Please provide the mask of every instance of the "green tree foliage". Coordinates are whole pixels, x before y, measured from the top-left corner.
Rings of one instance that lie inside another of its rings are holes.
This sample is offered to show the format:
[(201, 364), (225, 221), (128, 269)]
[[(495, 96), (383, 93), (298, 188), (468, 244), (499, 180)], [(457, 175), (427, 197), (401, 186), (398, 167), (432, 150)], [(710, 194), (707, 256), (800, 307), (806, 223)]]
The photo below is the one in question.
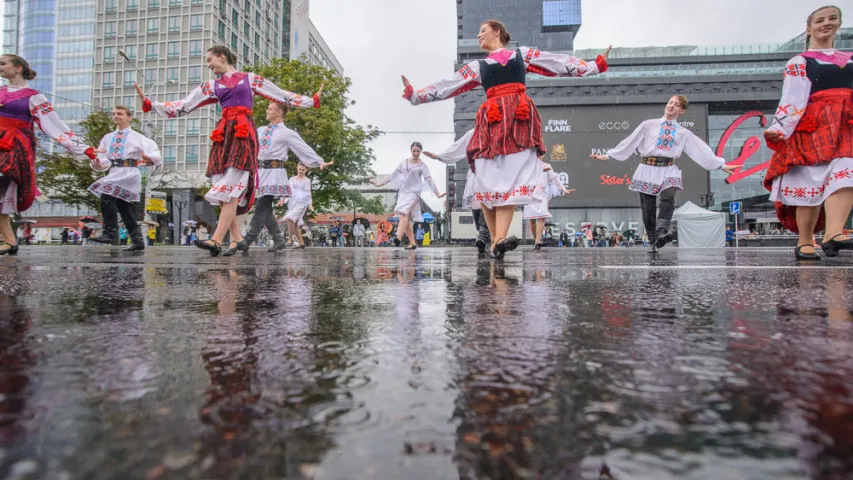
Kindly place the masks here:
[(338, 204), (339, 209), (347, 212), (351, 212), (355, 210), (357, 214), (380, 214), (387, 213), (381, 198), (376, 196), (368, 198), (359, 191), (355, 190), (345, 190), (343, 193), (345, 200), (343, 203)]
[[(288, 61), (284, 59), (273, 59), (271, 64), (246, 69), (256, 73), (283, 89), (303, 95), (312, 95), (324, 84), (320, 109), (290, 108), (284, 123), (299, 134), (326, 161), (335, 161), (334, 165), (322, 171), (317, 169), (308, 174), (312, 177), (313, 190), (312, 194), (314, 207), (319, 211), (325, 211), (336, 205), (350, 205), (344, 184), (362, 184), (375, 175), (370, 166), (374, 158), (373, 150), (367, 145), (382, 133), (370, 125), (364, 127), (357, 125), (345, 112), (346, 108), (355, 103), (347, 97), (351, 83), (350, 79), (340, 77), (332, 70), (298, 61)], [(256, 96), (254, 110), (255, 123), (259, 126), (267, 124), (266, 116), (267, 100)], [(287, 162), (288, 175), (295, 175), (296, 159), (291, 152), (291, 162)]]
[[(93, 209), (99, 209), (99, 199), (87, 191), (88, 187), (105, 173), (97, 172), (91, 168), (88, 157), (72, 155), (62, 147), (56, 147), (51, 155), (40, 149), (37, 155), (36, 163), (37, 169), (37, 185), (49, 198), (62, 200), (65, 204), (75, 206), (87, 206)], [(84, 120), (79, 123), (83, 131), (81, 136), (87, 144), (97, 148), (102, 138), (109, 133), (115, 130), (115, 125), (112, 121), (111, 112), (100, 110), (95, 110)], [(138, 119), (133, 119), (131, 127), (141, 132), (141, 124)]]

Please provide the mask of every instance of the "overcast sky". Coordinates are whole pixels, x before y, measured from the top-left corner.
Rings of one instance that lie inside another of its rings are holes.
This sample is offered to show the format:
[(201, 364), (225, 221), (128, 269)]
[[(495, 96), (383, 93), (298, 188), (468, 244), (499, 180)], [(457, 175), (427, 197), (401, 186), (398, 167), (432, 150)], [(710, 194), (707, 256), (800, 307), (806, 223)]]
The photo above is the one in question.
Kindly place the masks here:
[[(453, 142), (453, 101), (447, 101), (413, 108), (400, 98), (402, 90), (400, 74), (406, 74), (416, 87), (449, 76), (454, 68), (456, 41), (456, 0), (311, 0), (310, 16), (354, 83), (350, 94), (357, 103), (349, 113), (358, 123), (375, 125), (388, 133), (372, 144), (377, 160), (374, 169), (379, 173), (387, 173), (407, 156), (410, 142), (420, 140), (428, 150), (440, 150)], [(831, 0), (725, 0), (677, 2), (670, 0), (583, 0), (583, 25), (575, 42), (575, 48), (622, 47), (689, 44), (712, 45), (775, 43), (784, 41), (802, 32), (807, 14)], [(427, 160), (441, 191), (445, 190), (445, 173), (442, 163)], [(442, 204), (429, 194), (425, 198), (434, 208)]]

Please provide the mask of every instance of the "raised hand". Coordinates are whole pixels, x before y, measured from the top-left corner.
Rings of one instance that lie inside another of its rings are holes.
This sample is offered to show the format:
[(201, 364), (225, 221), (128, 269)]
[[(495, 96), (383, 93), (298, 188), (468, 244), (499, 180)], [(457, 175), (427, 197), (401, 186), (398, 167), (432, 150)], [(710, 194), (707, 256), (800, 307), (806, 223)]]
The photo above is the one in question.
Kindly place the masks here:
[(405, 75), (402, 75), (402, 81), (405, 89), (411, 86), (411, 84)]
[(602, 55), (602, 57), (606, 60), (607, 60), (612, 49), (612, 45), (610, 45), (604, 52)]
[(378, 182), (374, 179), (370, 179), (369, 182), (371, 184), (375, 186), (379, 186)]
[(570, 194), (574, 193), (577, 190), (575, 189), (569, 189), (563, 188), (563, 193), (567, 195)]
[(323, 94), (322, 93), (324, 87), (324, 83), (321, 83), (321, 85), (319, 89), (318, 90), (315, 95), (318, 97), (319, 97)]
[(329, 161), (331, 162), (327, 162), (321, 163), (321, 164), (319, 168), (322, 170), (334, 164), (334, 161)]
[(138, 95), (142, 101), (146, 101), (146, 97), (142, 89), (138, 84), (139, 83), (134, 82), (134, 86)]
[(784, 134), (778, 131), (764, 130), (764, 137), (767, 142), (776, 143), (780, 142), (784, 140)]
[(592, 154), (594, 155), (590, 155), (590, 158), (605, 161), (608, 159), (607, 155), (596, 155)]
[(740, 167), (733, 165), (724, 165), (722, 168), (723, 171), (731, 175), (732, 174)]
[(438, 156), (435, 154), (431, 152), (427, 151), (423, 151), (422, 154), (432, 159), (438, 159)]

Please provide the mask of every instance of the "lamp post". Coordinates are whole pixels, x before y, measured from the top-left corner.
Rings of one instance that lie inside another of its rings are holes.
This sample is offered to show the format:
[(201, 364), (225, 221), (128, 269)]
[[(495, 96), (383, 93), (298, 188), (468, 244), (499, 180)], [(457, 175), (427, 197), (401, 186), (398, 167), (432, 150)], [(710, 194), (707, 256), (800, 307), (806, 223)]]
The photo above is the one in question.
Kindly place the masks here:
[(704, 208), (710, 208), (708, 207), (714, 204), (714, 198), (715, 194), (713, 193), (708, 193), (706, 194), (700, 194), (699, 196)]

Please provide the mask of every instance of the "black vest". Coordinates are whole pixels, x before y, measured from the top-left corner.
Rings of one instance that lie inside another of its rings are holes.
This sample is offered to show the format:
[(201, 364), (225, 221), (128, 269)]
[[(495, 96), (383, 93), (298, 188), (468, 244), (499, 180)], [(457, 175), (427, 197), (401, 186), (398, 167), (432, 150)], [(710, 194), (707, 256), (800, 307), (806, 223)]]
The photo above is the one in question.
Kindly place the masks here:
[(829, 89), (842, 88), (853, 89), (853, 64), (849, 63), (843, 68), (833, 64), (820, 63), (816, 60), (812, 58), (806, 57), (806, 72), (807, 76), (812, 83), (810, 94)]
[(509, 60), (505, 66), (497, 62), (493, 63), (482, 60), (479, 62), (481, 79), (483, 88), (487, 91), (492, 87), (505, 84), (516, 83), (525, 84), (526, 76), (526, 65), (520, 50), (516, 50), (515, 56)]

